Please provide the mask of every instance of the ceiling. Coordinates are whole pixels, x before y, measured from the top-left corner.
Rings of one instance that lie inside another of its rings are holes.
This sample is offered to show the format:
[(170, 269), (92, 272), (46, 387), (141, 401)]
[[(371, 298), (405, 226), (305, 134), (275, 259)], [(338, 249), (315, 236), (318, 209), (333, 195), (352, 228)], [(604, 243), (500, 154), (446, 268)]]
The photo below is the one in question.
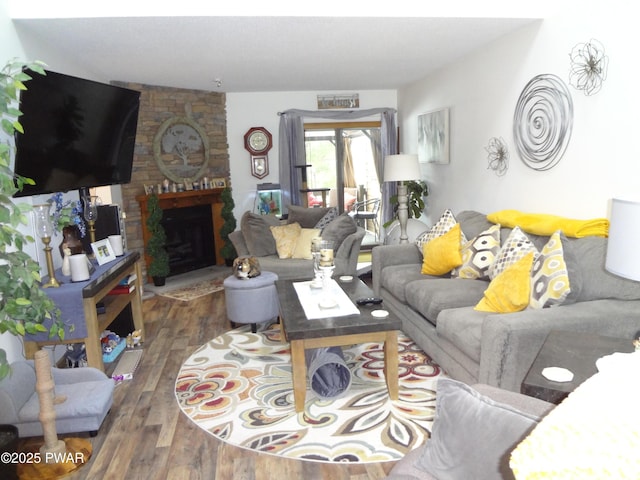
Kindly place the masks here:
[(104, 81), (122, 81), (182, 88), (227, 92), (311, 91), (345, 91), (397, 89), (425, 77), (444, 66), (481, 48), (487, 44), (536, 20), (533, 16), (505, 18), (491, 17), (402, 17), (256, 16), (150, 16), (94, 18), (30, 18), (25, 15), (12, 20), (29, 59), (44, 60), (53, 71), (57, 69), (44, 56), (68, 56), (96, 79)]

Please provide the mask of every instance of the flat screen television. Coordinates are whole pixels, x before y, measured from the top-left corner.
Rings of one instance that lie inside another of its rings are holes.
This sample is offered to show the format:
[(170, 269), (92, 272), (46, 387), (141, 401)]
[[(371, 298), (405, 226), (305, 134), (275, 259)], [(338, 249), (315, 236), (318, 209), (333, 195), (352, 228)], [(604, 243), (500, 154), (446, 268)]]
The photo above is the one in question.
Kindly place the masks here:
[(24, 189), (14, 196), (25, 196), (84, 189), (91, 187), (129, 183), (131, 177), (140, 99), (140, 92), (122, 87), (101, 83), (47, 70), (46, 75), (30, 72), (32, 79), (25, 83), (27, 89), (20, 93), (20, 109), (24, 115), (19, 118), (25, 133), (16, 133), (15, 173), (34, 180), (36, 185), (25, 185)]

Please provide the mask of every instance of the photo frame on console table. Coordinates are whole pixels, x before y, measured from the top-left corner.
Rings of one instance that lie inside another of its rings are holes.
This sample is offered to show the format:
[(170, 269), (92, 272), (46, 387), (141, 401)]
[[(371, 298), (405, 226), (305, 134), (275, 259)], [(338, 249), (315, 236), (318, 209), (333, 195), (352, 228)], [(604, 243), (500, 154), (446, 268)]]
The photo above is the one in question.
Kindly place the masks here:
[(107, 238), (102, 240), (91, 243), (92, 250), (97, 261), (99, 265), (103, 265), (111, 261), (116, 260), (116, 256), (110, 243)]
[(419, 115), (418, 118), (418, 155), (420, 163), (449, 164), (449, 108), (444, 108), (438, 110)]

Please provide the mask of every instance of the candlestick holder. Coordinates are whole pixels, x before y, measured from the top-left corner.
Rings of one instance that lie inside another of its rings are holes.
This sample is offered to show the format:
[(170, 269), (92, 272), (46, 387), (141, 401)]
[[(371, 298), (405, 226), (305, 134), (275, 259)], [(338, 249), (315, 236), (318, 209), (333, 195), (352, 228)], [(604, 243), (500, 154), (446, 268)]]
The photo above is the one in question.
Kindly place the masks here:
[(333, 308), (337, 306), (337, 302), (334, 296), (331, 291), (331, 281), (333, 273), (335, 269), (335, 264), (330, 266), (320, 266), (322, 274), (322, 292), (320, 301), (319, 306), (324, 309)]
[(323, 285), (322, 272), (320, 268), (320, 250), (322, 239), (319, 237), (312, 239), (311, 251), (313, 260), (314, 275), (314, 279), (310, 283), (311, 288), (322, 288)]
[(60, 282), (55, 278), (55, 269), (53, 263), (51, 242), (51, 238), (54, 232), (51, 222), (50, 209), (51, 205), (47, 203), (33, 206), (36, 218), (36, 230), (44, 245), (44, 250), (49, 280), (41, 286), (44, 288), (55, 288), (60, 286)]
[(84, 218), (87, 222), (89, 226), (89, 230), (91, 243), (94, 243), (96, 240), (95, 227), (95, 223), (97, 219), (98, 215), (98, 204), (100, 200), (98, 196), (85, 196), (84, 199), (84, 205), (83, 212)]

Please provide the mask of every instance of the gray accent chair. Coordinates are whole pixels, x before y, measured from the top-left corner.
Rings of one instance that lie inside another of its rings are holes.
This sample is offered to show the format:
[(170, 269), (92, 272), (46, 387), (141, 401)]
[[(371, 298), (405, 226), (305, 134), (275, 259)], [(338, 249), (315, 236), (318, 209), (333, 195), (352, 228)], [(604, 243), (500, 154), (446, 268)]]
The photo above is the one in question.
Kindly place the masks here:
[(510, 453), (556, 405), (541, 400), (483, 384), (470, 386), (443, 376), (438, 382), (437, 389), (436, 412), (430, 439), (423, 445), (410, 451), (394, 466), (386, 480), (471, 480), (513, 480), (514, 476), (509, 466)]
[[(246, 256), (254, 256), (258, 259), (262, 271), (275, 272), (280, 280), (309, 279), (314, 278), (313, 261), (309, 259), (295, 258), (279, 258), (276, 252), (275, 242), (269, 227), (287, 223), (272, 216), (262, 216), (246, 212), (242, 217), (240, 229), (231, 233), (229, 237), (239, 257)], [(326, 225), (318, 226), (322, 231), (322, 237), (334, 241), (338, 245), (334, 253), (335, 270), (332, 276), (336, 277), (346, 275), (356, 276), (358, 259), (361, 244), (366, 232), (364, 228), (356, 226), (355, 221), (344, 213), (329, 221)], [(298, 222), (304, 228), (314, 228), (322, 220), (323, 216), (329, 209), (317, 208), (306, 208), (290, 206), (289, 223)]]
[[(91, 367), (66, 369), (52, 368), (52, 375), (55, 385), (55, 395), (66, 396), (66, 401), (55, 405), (56, 419), (56, 430), (58, 434), (82, 432), (90, 432), (91, 436), (95, 436), (113, 403), (114, 381), (101, 371)], [(11, 364), (11, 374), (0, 381), (0, 424), (10, 424), (17, 427), (21, 438), (44, 435), (39, 418), (39, 398), (35, 389), (36, 383), (36, 375), (33, 361), (18, 361)]]

